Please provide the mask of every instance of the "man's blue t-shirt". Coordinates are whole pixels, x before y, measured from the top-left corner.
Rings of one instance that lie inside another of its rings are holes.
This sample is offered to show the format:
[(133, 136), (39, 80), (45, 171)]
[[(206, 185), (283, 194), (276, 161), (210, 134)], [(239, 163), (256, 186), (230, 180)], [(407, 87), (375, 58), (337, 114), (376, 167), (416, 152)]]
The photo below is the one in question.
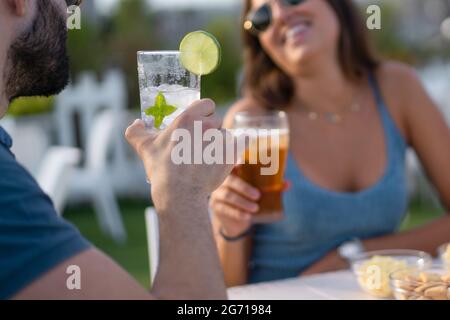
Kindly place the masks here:
[(58, 216), (49, 197), (45, 195), (33, 178), (22, 166), (18, 164), (10, 150), (12, 143), (10, 136), (0, 126), (0, 299), (10, 298), (38, 278), (59, 264), (81, 252), (91, 246), (73, 226)]

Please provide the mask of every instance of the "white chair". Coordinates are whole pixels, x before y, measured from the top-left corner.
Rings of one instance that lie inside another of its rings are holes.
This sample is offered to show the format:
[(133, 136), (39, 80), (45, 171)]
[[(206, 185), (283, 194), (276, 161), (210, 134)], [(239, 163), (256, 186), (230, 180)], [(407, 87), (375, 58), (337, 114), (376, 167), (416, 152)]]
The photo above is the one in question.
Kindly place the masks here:
[(159, 232), (158, 217), (156, 212), (154, 208), (150, 207), (145, 210), (145, 218), (147, 235), (148, 249), (149, 264), (150, 270), (150, 286), (152, 286), (155, 278), (158, 266), (159, 258)]
[[(79, 146), (85, 151), (82, 165), (76, 169), (70, 186), (71, 200), (76, 201), (89, 201), (93, 204), (101, 229), (115, 240), (122, 243), (126, 240), (126, 233), (112, 182), (111, 175), (115, 172), (117, 163), (125, 163), (125, 148), (121, 121), (125, 119), (124, 115), (126, 103), (126, 87), (124, 77), (121, 72), (111, 71), (106, 74), (103, 82), (98, 83), (94, 73), (86, 73), (82, 75), (76, 85), (71, 85), (56, 98), (56, 118), (58, 139), (61, 145), (73, 147)], [(75, 120), (78, 115), (78, 128)]]
[(68, 195), (69, 184), (75, 168), (79, 163), (80, 159), (80, 150), (76, 148), (64, 147), (50, 146), (50, 139), (46, 132), (46, 129), (42, 128), (43, 123), (35, 122), (30, 118), (26, 121), (18, 121), (13, 118), (7, 117), (1, 123), (5, 130), (10, 134), (14, 141), (12, 150), (15, 155), (17, 160), (35, 177), (38, 183), (43, 190), (53, 201), (56, 211), (61, 214), (65, 206)]
[(81, 158), (81, 153), (79, 149), (67, 147), (50, 147), (47, 151), (42, 161), (41, 167), (36, 175), (36, 179), (43, 190), (52, 200), (56, 210), (60, 214), (62, 214), (67, 198), (69, 191), (70, 182), (76, 167), (79, 163)]
[(35, 175), (39, 170), (41, 164), (46, 152), (51, 145), (50, 138), (46, 133), (44, 128), (41, 127), (42, 124), (29, 118), (26, 120), (9, 117), (6, 119), (2, 119), (2, 124), (13, 140), (13, 144), (11, 151), (15, 154), (17, 161), (27, 169), (31, 174)]

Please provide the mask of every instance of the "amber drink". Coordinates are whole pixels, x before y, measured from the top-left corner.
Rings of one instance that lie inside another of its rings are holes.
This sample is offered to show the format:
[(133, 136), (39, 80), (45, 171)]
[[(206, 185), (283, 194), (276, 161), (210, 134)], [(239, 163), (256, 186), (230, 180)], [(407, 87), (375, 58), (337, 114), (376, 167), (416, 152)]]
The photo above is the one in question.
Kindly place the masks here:
[(261, 197), (258, 203), (259, 207), (259, 211), (253, 215), (253, 223), (270, 223), (278, 221), (283, 218), (283, 204), (282, 197), (284, 186), (284, 174), (287, 160), (289, 143), (289, 130), (287, 118), (285, 113), (281, 111), (268, 111), (266, 112), (248, 112), (238, 113), (235, 115), (233, 127), (239, 135), (245, 134), (248, 140), (247, 147), (241, 160), (241, 164), (234, 169), (234, 173), (245, 181), (258, 189), (261, 193)]

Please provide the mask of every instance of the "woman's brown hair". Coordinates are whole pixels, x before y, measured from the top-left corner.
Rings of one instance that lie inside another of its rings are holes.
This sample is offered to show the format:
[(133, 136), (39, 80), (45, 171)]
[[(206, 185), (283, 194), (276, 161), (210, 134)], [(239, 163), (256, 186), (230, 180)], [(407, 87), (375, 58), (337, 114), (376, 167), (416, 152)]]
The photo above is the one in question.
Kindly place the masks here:
[[(267, 108), (283, 108), (289, 105), (294, 95), (294, 87), (291, 78), (277, 66), (267, 54), (262, 47), (257, 36), (253, 35), (242, 27), (244, 47), (244, 63), (245, 67), (244, 84), (244, 91), (257, 101)], [(341, 33), (338, 45), (338, 57), (340, 66), (347, 78), (354, 80), (359, 79), (368, 72), (372, 72), (379, 64), (371, 49), (369, 40), (363, 20), (355, 4), (350, 0), (325, 0), (334, 11), (339, 21), (341, 29)], [(243, 21), (251, 9), (251, 4), (252, 0), (245, 0), (243, 15)]]

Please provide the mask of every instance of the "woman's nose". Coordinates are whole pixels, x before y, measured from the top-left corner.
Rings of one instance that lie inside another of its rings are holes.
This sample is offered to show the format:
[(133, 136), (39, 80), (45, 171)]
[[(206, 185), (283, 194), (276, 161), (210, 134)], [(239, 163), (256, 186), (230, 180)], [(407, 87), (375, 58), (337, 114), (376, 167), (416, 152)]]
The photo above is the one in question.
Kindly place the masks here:
[(292, 10), (290, 10), (289, 6), (284, 5), (281, 1), (273, 1), (271, 5), (272, 5), (272, 18), (274, 22), (286, 22), (291, 14)]

